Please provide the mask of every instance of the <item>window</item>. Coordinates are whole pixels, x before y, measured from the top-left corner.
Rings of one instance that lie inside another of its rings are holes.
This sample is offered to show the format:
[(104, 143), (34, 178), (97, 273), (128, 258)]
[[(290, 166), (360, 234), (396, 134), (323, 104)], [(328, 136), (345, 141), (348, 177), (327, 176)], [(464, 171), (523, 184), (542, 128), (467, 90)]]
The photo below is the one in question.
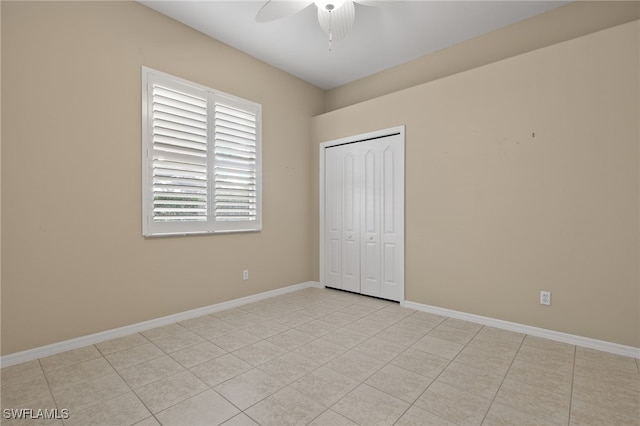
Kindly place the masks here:
[(142, 71), (142, 144), (143, 236), (152, 236), (228, 232), (257, 231), (261, 229), (261, 105), (144, 67)]

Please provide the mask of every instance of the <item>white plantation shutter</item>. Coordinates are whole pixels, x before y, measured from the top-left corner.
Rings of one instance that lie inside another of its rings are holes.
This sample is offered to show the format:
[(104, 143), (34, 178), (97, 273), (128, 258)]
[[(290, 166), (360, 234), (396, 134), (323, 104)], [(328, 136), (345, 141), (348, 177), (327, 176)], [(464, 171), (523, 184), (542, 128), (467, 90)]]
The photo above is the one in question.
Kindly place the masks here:
[(260, 141), (260, 105), (212, 90), (147, 68), (143, 68), (143, 235), (148, 236), (216, 232), (253, 231), (261, 229)]
[(215, 104), (215, 166), (214, 174), (215, 188), (214, 192), (215, 214), (215, 221), (256, 221), (257, 211), (257, 121), (255, 113), (235, 107), (228, 102)]
[(154, 202), (153, 221), (207, 221), (207, 197), (208, 193), (207, 170), (207, 101), (205, 97), (196, 97), (154, 84), (153, 89), (153, 198)]

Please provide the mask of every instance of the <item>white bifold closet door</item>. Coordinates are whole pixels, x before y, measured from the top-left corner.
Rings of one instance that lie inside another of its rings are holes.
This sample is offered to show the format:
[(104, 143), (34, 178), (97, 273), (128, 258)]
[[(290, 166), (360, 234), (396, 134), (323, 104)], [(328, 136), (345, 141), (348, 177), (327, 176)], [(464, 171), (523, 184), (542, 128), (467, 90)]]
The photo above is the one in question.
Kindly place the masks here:
[(325, 147), (325, 227), (325, 257), (324, 274), (326, 286), (397, 301), (404, 297), (404, 141), (402, 135), (397, 134), (365, 141)]

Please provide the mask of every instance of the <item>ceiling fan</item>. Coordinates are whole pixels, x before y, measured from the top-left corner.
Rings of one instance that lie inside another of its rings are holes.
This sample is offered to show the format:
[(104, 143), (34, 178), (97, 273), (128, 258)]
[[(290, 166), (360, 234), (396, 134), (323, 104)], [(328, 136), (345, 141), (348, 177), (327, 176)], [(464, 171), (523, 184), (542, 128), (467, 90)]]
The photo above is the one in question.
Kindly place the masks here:
[(340, 40), (346, 37), (353, 25), (355, 18), (355, 9), (354, 2), (370, 6), (382, 6), (386, 1), (366, 0), (268, 0), (261, 8), (258, 12), (255, 18), (257, 22), (266, 22), (279, 19), (298, 12), (313, 4), (317, 7), (318, 22), (323, 31), (329, 35), (329, 50), (331, 50), (331, 44), (333, 40)]

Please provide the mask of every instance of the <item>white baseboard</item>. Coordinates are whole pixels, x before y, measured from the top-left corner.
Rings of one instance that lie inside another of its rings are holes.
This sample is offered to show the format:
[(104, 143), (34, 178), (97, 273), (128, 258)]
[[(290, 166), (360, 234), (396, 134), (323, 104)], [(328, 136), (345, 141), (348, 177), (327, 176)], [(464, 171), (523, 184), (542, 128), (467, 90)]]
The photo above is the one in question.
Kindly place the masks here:
[(552, 340), (611, 353), (640, 359), (640, 348), (618, 344), (600, 340), (545, 329), (526, 325), (458, 311), (407, 301), (400, 304), (408, 308), (476, 323), (497, 328), (521, 333)]
[(251, 303), (311, 287), (324, 287), (319, 282), (310, 281), (277, 289), (203, 307), (134, 324), (100, 332), (16, 353), (0, 357), (0, 367), (5, 367), (25, 362), (82, 347), (147, 330), (231, 308)]

